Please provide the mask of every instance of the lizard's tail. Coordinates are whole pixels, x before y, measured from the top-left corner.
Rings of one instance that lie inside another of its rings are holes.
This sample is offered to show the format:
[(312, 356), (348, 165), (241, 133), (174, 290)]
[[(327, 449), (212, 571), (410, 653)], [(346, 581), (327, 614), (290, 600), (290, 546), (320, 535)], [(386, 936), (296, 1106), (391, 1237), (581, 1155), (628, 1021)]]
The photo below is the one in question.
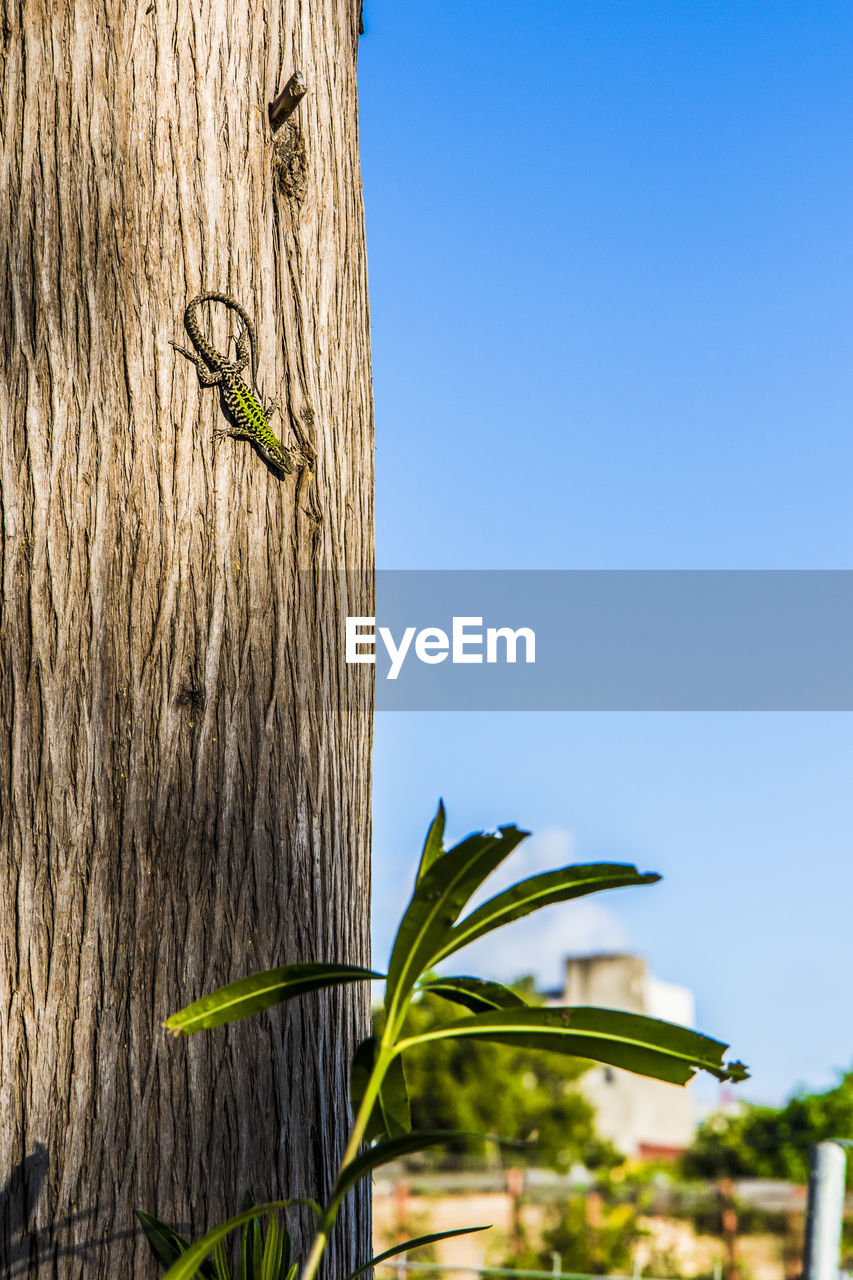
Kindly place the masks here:
[(256, 341), (254, 325), (245, 309), (231, 296), (222, 292), (206, 291), (193, 298), (187, 306), (185, 314), (185, 326), (195, 342), (194, 330), (196, 335), (200, 335), (200, 327), (195, 317), (196, 308), (206, 301), (217, 301), (222, 303), (237, 314), (245, 326), (249, 336), (251, 348), (251, 363), (253, 384), (257, 386), (256, 353)]

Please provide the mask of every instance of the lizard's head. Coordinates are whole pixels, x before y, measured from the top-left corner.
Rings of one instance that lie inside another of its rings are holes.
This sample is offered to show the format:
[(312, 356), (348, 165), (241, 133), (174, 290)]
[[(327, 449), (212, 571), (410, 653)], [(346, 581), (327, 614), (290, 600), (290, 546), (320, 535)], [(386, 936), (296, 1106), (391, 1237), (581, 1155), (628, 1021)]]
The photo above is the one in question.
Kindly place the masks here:
[(282, 473), (289, 474), (293, 469), (293, 462), (289, 451), (277, 440), (266, 440), (255, 437), (255, 442), (262, 455), (269, 464)]

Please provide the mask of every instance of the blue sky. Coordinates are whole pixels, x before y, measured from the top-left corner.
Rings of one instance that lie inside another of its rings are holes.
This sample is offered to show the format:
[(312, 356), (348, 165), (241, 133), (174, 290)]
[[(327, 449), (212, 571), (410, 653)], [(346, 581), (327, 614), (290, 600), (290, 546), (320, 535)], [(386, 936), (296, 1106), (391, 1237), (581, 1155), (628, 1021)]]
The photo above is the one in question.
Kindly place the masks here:
[[(367, 220), (377, 429), (377, 559), (382, 568), (853, 568), (851, 306), (853, 293), (852, 8), (834, 3), (589, 0), (458, 0), (422, 6), (367, 0), (360, 54), (361, 147)], [(437, 795), (445, 795), (453, 835), (513, 820), (537, 833), (520, 874), (549, 861), (620, 859), (665, 873), (662, 885), (599, 897), (595, 909), (553, 908), (538, 930), (502, 933), (476, 963), (508, 977), (508, 965), (555, 982), (559, 954), (574, 947), (632, 946), (646, 955), (658, 976), (694, 988), (700, 1028), (723, 1037), (755, 1072), (743, 1096), (778, 1102), (800, 1083), (822, 1088), (853, 1062), (851, 899), (853, 724), (847, 715), (385, 714), (377, 718), (375, 742), (375, 959), (382, 957)]]

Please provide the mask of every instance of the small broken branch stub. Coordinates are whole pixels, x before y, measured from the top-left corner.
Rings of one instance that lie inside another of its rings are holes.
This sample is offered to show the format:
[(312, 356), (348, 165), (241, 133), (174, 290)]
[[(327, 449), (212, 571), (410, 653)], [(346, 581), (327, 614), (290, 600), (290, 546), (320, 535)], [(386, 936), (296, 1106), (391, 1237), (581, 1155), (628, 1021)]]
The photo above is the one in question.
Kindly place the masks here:
[(307, 92), (307, 86), (301, 72), (295, 71), (274, 101), (268, 107), (270, 125), (273, 131), (277, 130), (287, 119), (291, 115)]

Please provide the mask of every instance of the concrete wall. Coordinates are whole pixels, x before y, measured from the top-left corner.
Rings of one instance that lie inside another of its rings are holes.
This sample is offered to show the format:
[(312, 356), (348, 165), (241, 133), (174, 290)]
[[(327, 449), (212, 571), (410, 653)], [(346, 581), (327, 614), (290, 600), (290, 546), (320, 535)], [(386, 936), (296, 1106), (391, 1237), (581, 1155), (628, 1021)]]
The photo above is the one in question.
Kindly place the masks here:
[[(663, 1155), (687, 1147), (693, 1135), (696, 1119), (690, 1089), (650, 1080), (613, 1067), (594, 1067), (581, 1078), (580, 1087), (596, 1108), (599, 1133), (611, 1140), (625, 1155), (652, 1154), (658, 1147)], [(690, 990), (658, 979), (649, 974), (644, 958), (628, 954), (605, 954), (569, 958), (566, 963), (565, 984), (560, 1003), (579, 1005), (590, 1005), (634, 1012), (693, 1027), (696, 1009)]]

